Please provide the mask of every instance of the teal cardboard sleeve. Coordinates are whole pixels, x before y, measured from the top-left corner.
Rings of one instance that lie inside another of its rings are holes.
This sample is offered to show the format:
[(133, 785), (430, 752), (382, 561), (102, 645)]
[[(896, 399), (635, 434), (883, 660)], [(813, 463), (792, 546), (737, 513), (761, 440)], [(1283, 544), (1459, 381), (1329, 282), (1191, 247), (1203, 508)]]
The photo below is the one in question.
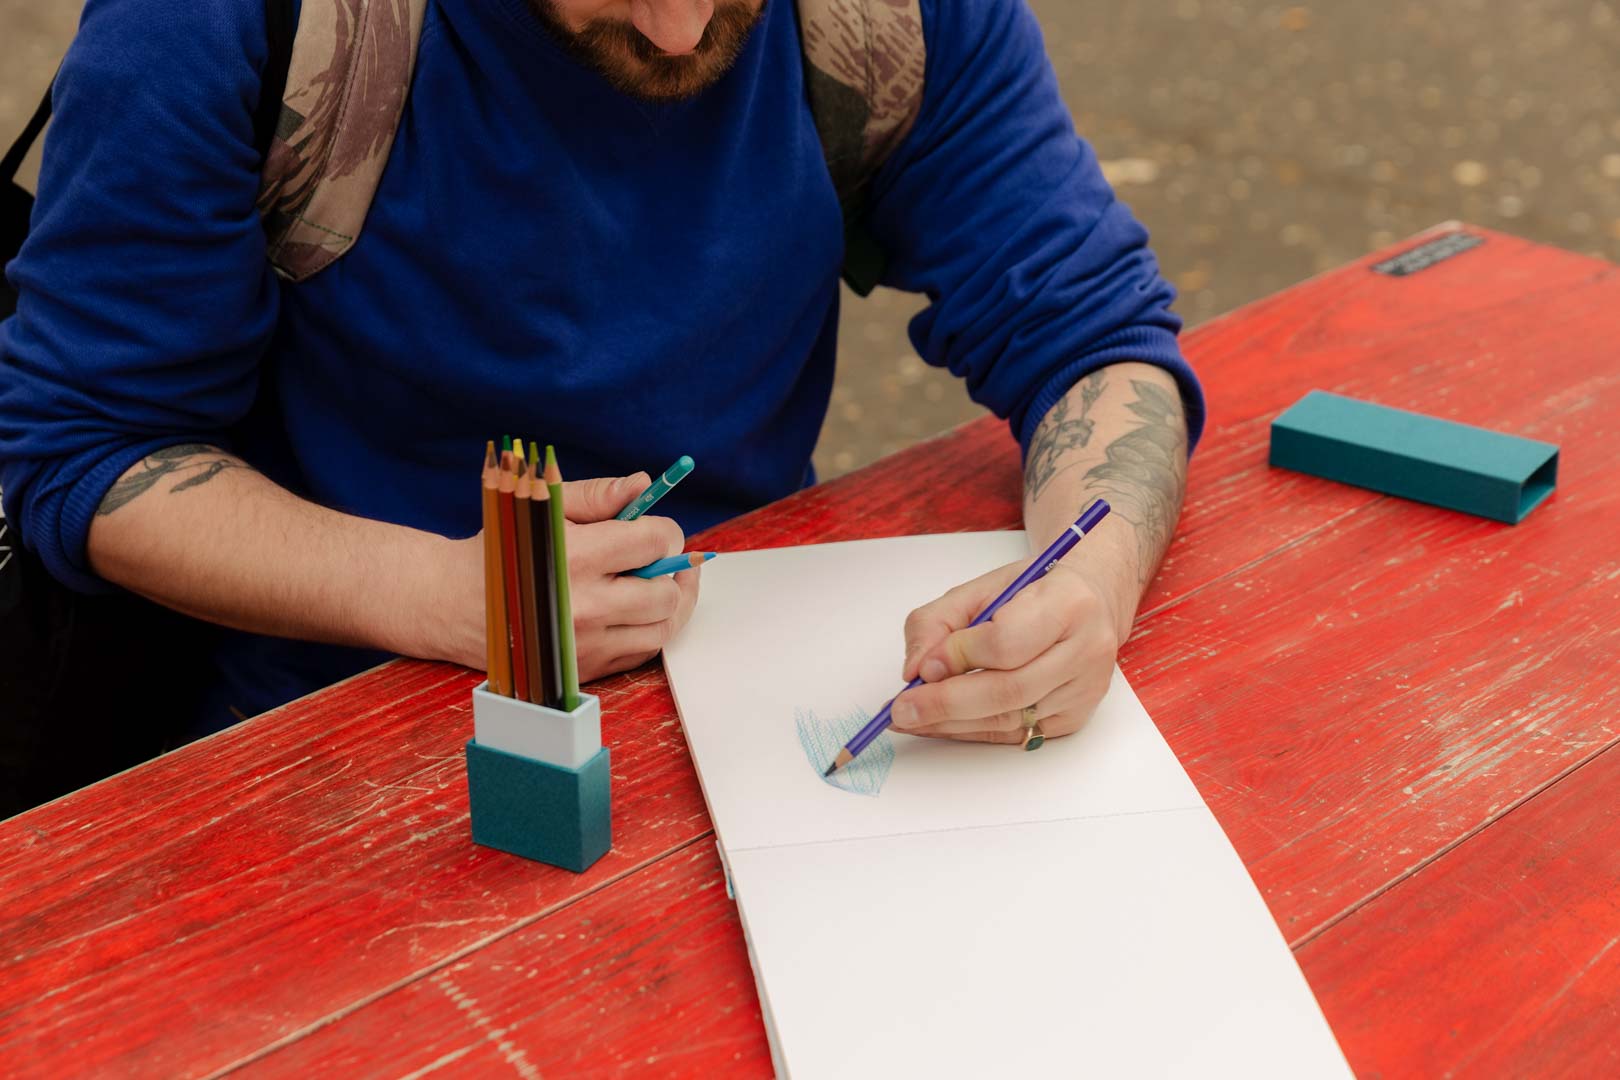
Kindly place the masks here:
[(465, 745), (473, 842), (581, 873), (611, 848), (611, 786), (609, 750), (599, 745), (600, 702), (594, 696), (582, 695), (580, 707), (570, 713), (487, 693), (487, 683), (474, 691), (475, 737)]
[(1559, 446), (1314, 390), (1273, 420), (1269, 464), (1508, 523), (1517, 523), (1555, 489)]

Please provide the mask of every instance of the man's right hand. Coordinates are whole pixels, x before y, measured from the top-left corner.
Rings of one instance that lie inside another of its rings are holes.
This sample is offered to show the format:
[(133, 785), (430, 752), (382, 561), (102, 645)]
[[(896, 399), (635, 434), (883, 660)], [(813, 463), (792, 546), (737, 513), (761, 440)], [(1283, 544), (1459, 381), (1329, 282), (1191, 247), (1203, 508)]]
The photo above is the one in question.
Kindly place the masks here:
[[(580, 680), (585, 682), (650, 662), (690, 617), (699, 592), (699, 569), (650, 580), (621, 576), (624, 572), (680, 552), (686, 543), (683, 532), (672, 519), (647, 515), (627, 523), (614, 517), (652, 482), (646, 473), (629, 476), (568, 482), (563, 485), (573, 615)], [(447, 636), (454, 641), (442, 657), (482, 671), (486, 664), (483, 598), (483, 542), (481, 534), (457, 544), (446, 595), (458, 616)]]
[(651, 580), (619, 575), (684, 550), (685, 534), (672, 518), (644, 516), (628, 523), (614, 517), (652, 483), (646, 472), (626, 477), (596, 479), (564, 484), (564, 509), (571, 526), (567, 537), (573, 610), (580, 677), (583, 682), (636, 667), (653, 659), (689, 618), (697, 601), (701, 570), (695, 569)]

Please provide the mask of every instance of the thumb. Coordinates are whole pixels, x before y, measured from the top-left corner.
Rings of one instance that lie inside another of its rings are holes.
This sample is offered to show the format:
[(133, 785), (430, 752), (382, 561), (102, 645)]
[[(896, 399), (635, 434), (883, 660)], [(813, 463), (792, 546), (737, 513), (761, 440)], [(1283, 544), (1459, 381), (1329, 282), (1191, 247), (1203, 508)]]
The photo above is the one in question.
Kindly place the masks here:
[(977, 615), (1022, 569), (1022, 564), (1014, 563), (953, 588), (933, 601), (914, 610), (907, 618), (904, 629), (905, 651), (902, 678), (906, 683), (917, 677), (921, 661), (954, 632), (968, 626)]
[(566, 519), (576, 524), (588, 524), (611, 519), (652, 482), (645, 472), (623, 477), (600, 477), (577, 481), (569, 481), (562, 484), (563, 505)]

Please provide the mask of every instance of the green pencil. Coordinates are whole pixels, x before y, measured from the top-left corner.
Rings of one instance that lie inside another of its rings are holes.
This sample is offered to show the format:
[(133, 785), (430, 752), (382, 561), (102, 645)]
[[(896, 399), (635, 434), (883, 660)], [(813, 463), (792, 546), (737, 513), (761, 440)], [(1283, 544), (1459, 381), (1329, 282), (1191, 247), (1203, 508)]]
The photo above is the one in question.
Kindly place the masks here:
[(578, 708), (580, 702), (578, 668), (574, 627), (572, 619), (565, 528), (565, 512), (562, 489), (562, 476), (556, 460), (553, 446), (547, 445), (545, 453), (544, 479), (550, 495), (550, 519), (557, 579), (557, 639), (563, 671), (564, 710), (570, 712)]

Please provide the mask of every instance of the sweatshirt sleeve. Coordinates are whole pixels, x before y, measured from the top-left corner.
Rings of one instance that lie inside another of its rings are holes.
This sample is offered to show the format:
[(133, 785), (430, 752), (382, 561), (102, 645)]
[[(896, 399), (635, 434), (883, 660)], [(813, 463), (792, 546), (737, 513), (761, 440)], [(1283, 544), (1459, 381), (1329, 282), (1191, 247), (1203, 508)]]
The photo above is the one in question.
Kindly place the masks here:
[(918, 122), (872, 184), (871, 232), (891, 258), (883, 284), (926, 295), (931, 302), (910, 324), (912, 342), (924, 360), (964, 378), (971, 398), (1008, 420), (1024, 451), (1044, 414), (1085, 374), (1107, 364), (1133, 360), (1162, 366), (1178, 380), (1193, 445), (1203, 429), (1204, 403), (1198, 380), (1176, 345), (1181, 320), (1170, 310), (1175, 291), (1160, 275), (1145, 230), (1113, 195), (1091, 147), (1075, 134), (1036, 21), (1023, 0), (922, 0), (928, 54), (924, 100)]
[(59, 580), (86, 592), (106, 587), (88, 569), (85, 547), (91, 519), (112, 482), (142, 457), (167, 445), (223, 441), (223, 431), (249, 411), (258, 387), (258, 364), (276, 324), (278, 292), (255, 206), (260, 161), (253, 143), (252, 119), (268, 48), (261, 0), (176, 3), (171, 0), (90, 0), (54, 88), (54, 119), (47, 134), (31, 233), (6, 273), (20, 295), (16, 315), (0, 324), (0, 484), (7, 516)]

